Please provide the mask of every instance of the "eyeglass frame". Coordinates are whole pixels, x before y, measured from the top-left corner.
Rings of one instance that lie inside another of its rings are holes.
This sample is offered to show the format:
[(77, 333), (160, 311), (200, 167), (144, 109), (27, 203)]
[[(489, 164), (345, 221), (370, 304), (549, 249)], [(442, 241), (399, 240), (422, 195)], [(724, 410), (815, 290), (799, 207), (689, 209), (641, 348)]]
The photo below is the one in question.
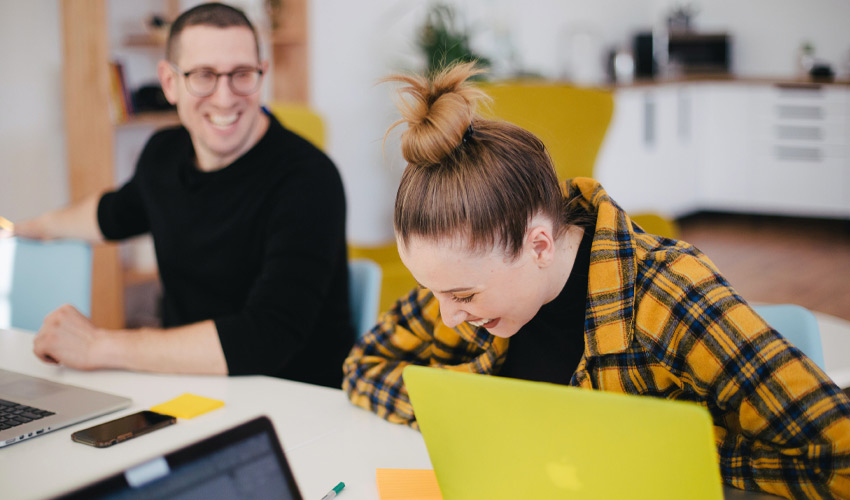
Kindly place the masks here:
[[(228, 87), (233, 94), (243, 97), (251, 95), (261, 87), (262, 78), (265, 73), (262, 67), (257, 67), (251, 68), (249, 72), (258, 74), (257, 84), (253, 90), (247, 93), (243, 93), (235, 89), (233, 85), (233, 75), (240, 72), (245, 72), (250, 67), (242, 67), (226, 73), (221, 73), (205, 68), (199, 68), (188, 71), (184, 71), (175, 64), (169, 61), (168, 64), (176, 73), (184, 77), (187, 91), (194, 96), (199, 98), (208, 97), (212, 95), (216, 92), (220, 78), (223, 76), (227, 76)], [(215, 82), (210, 92), (205, 94), (194, 92), (189, 82), (189, 78), (192, 74), (196, 74), (200, 72), (208, 72), (216, 76)]]

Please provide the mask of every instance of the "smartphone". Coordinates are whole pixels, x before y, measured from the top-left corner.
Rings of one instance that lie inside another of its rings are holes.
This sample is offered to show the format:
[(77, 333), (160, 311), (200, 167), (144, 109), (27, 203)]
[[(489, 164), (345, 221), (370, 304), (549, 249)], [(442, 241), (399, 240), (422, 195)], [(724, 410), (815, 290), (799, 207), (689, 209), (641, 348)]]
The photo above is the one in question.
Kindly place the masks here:
[(112, 445), (176, 423), (176, 418), (171, 416), (145, 410), (134, 414), (129, 415), (85, 429), (76, 432), (71, 435), (72, 440), (85, 444), (97, 447), (107, 447)]

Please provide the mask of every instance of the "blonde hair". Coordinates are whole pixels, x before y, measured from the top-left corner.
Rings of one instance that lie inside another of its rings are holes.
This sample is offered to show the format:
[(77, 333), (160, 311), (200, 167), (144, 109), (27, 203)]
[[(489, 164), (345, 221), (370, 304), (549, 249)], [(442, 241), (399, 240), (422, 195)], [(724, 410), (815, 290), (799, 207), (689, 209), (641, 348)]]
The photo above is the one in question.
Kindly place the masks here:
[(478, 106), (489, 99), (486, 93), (469, 82), (469, 78), (482, 72), (473, 62), (451, 66), (429, 78), (423, 76), (393, 75), (383, 80), (405, 84), (399, 91), (398, 107), (403, 117), (389, 128), (406, 123), (408, 128), (401, 135), (402, 154), (407, 162), (396, 197), (393, 228), (403, 245), (413, 236), (435, 239), (452, 238), (462, 235), (472, 250), (486, 250), (500, 244), (509, 257), (516, 257), (520, 252), (529, 222), (535, 214), (542, 214), (551, 219), (557, 237), (566, 229), (566, 205), (552, 163), (543, 143), (531, 133), (510, 123), (486, 119), (477, 114)]

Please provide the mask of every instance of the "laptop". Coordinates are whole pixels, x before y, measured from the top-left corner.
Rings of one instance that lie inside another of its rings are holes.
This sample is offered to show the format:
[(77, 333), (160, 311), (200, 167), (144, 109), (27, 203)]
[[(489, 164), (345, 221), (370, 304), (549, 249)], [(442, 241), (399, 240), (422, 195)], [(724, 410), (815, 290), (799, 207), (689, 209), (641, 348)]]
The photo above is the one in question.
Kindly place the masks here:
[(131, 406), (131, 399), (115, 395), (42, 379), (11, 371), (0, 369), (0, 447), (2, 447), (89, 419)]
[(60, 498), (66, 499), (187, 499), (302, 500), (301, 496), (270, 419), (263, 416), (249, 421), (173, 452), (165, 454), (89, 485)]
[(403, 378), (444, 500), (542, 498), (600, 499), (664, 499), (723, 500), (723, 493), (711, 418), (707, 410), (695, 404), (581, 389), (572, 387), (410, 365), (403, 371)]

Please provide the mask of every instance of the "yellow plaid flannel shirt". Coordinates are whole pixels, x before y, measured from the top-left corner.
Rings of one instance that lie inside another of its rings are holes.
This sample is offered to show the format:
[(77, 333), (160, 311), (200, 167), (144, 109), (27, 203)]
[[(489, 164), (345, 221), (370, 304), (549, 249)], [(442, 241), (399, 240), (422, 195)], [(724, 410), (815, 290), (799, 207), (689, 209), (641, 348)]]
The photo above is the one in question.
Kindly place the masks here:
[[(727, 283), (710, 260), (691, 245), (650, 235), (638, 230), (595, 180), (578, 178), (564, 184), (565, 196), (579, 195), (585, 209), (598, 215), (591, 251), (585, 331), (585, 351), (570, 384), (584, 388), (691, 401), (706, 407), (713, 417), (721, 474), (725, 482), (740, 489), (763, 490), (790, 498), (850, 498), (850, 401), (818, 367), (768, 326)], [(343, 387), (354, 404), (373, 411), (389, 421), (417, 427), (402, 378), (402, 369), (411, 363), (485, 374), (498, 373), (510, 342), (464, 323), (453, 329), (441, 324), (438, 300), (425, 288), (401, 299), (353, 349), (344, 364)]]

